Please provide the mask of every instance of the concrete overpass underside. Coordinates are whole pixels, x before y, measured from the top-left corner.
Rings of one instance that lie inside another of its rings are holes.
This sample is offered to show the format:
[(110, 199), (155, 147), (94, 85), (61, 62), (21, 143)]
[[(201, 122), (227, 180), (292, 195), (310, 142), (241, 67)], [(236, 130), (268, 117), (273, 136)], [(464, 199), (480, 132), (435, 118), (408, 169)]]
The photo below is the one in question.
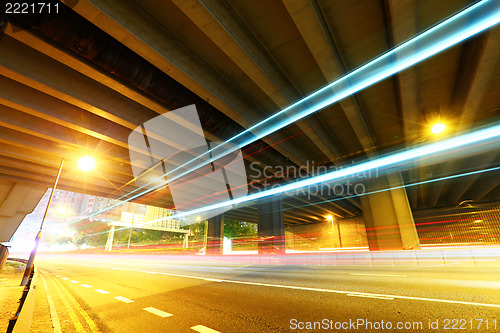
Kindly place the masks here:
[[(206, 139), (215, 142), (224, 141), (473, 3), (465, 0), (452, 1), (416, 0), (353, 1), (291, 0), (280, 1), (152, 0), (82, 0), (66, 2), (57, 15), (1, 15), (0, 23), (0, 241), (8, 241), (26, 213), (31, 211), (45, 190), (51, 187), (61, 159), (67, 160), (59, 185), (61, 189), (106, 197), (127, 199), (137, 188), (129, 155), (128, 137), (135, 128), (158, 115), (192, 104), (196, 105)], [(429, 126), (438, 119), (445, 121), (451, 135), (499, 120), (500, 62), (498, 55), (500, 30), (497, 26), (464, 42), (321, 110), (243, 148), (243, 155), (248, 174), (249, 192), (258, 191), (267, 183), (278, 184), (296, 180), (293, 176), (278, 176), (280, 170), (297, 170), (304, 166), (345, 167), (355, 162), (436, 139), (429, 131)], [(364, 216), (367, 228), (398, 228), (397, 236), (389, 239), (379, 234), (368, 240), (372, 249), (397, 248), (402, 249), (419, 248), (411, 211), (443, 206), (454, 206), (465, 200), (484, 202), (500, 199), (500, 179), (498, 171), (392, 190), (384, 194), (362, 197), (328, 194), (300, 195), (278, 198), (270, 203), (251, 203), (226, 212), (225, 217), (259, 223), (261, 237), (274, 237), (272, 248), (279, 252), (284, 246), (284, 226), (298, 226), (322, 222), (328, 214), (341, 219)], [(498, 165), (500, 157), (497, 150), (414, 168), (373, 182), (362, 182), (372, 188), (391, 188), (410, 183)], [(94, 156), (99, 161), (97, 171), (83, 176), (75, 171), (75, 158), (85, 154)], [(174, 206), (167, 186), (157, 193), (141, 199), (143, 203), (169, 208)], [(220, 218), (211, 219), (214, 238), (220, 233)], [(271, 177), (260, 177), (266, 171)]]

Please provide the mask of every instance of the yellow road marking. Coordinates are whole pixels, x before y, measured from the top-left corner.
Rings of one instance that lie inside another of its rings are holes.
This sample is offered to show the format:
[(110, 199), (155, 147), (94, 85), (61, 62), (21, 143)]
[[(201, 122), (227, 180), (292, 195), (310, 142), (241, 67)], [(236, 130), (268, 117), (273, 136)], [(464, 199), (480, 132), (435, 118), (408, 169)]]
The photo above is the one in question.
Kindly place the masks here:
[(77, 332), (80, 332), (85, 333), (85, 331), (76, 314), (71, 307), (71, 306), (65, 298), (61, 290), (62, 289), (62, 285), (57, 285), (54, 281), (53, 285), (56, 291), (68, 314)]
[(44, 285), (49, 306), (52, 324), (54, 329), (53, 332), (56, 333), (62, 333), (61, 329), (58, 315), (51, 295), (46, 281), (42, 274), (40, 274), (40, 276)]
[[(56, 291), (64, 293), (63, 297), (60, 296), (63, 302), (69, 306), (71, 305), (67, 301), (68, 299), (74, 307), (83, 318), (91, 330), (83, 330), (83, 327), (77, 317), (74, 311), (70, 307), (70, 311), (73, 313), (74, 317), (70, 314), (70, 316), (74, 323), (78, 332), (78, 328), (77, 326), (81, 327), (82, 331), (83, 332), (100, 333), (100, 330), (84, 309), (82, 307), (69, 292), (60, 282), (59, 287)], [(75, 319), (78, 324), (75, 323), (74, 319)]]

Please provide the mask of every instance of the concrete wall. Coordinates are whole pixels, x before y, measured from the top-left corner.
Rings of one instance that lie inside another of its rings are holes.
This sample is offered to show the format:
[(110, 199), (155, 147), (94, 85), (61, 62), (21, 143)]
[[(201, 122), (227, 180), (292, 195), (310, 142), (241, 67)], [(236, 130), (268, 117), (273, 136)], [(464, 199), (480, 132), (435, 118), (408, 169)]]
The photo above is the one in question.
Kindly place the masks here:
[[(365, 227), (362, 217), (336, 220), (332, 222), (328, 221), (306, 225), (292, 226), (287, 227), (285, 231), (286, 245), (286, 249), (305, 250), (316, 250), (332, 248), (349, 247), (364, 247), (368, 245), (367, 241)], [(339, 234), (338, 225), (340, 225), (340, 241)]]

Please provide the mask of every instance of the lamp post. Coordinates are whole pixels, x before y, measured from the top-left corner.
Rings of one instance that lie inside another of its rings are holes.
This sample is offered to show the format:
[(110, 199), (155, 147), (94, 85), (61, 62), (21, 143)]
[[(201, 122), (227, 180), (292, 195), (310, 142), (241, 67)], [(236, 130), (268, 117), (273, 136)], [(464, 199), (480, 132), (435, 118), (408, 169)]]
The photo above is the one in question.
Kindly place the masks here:
[(134, 221), (136, 213), (136, 209), (137, 205), (138, 204), (132, 203), (134, 205), (132, 217), (131, 226), (129, 232), (129, 236), (128, 241), (127, 250), (129, 250), (131, 240), (133, 225), (134, 225)]
[[(64, 164), (65, 160), (66, 159), (62, 158), (54, 184), (41, 222), (40, 228), (35, 238), (35, 244), (32, 250), (22, 279), (21, 286), (25, 286), (26, 285), (31, 274), (33, 269), (33, 264), (37, 251), (40, 242), (43, 226), (51, 204), (53, 196), (56, 190)], [(78, 167), (82, 170), (86, 172), (92, 170), (95, 166), (95, 161), (92, 157), (86, 156), (78, 159)]]

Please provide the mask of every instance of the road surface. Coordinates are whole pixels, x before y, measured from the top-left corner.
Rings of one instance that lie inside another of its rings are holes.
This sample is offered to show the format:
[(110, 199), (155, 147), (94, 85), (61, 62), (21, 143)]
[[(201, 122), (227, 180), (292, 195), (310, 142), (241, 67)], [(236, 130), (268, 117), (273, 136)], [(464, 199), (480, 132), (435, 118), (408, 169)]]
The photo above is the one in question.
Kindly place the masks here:
[(36, 261), (42, 276), (40, 283), (44, 297), (39, 297), (40, 306), (50, 310), (52, 325), (61, 327), (61, 332), (323, 332), (327, 331), (366, 332), (380, 332), (386, 329), (403, 332), (456, 331), (469, 332), (500, 331), (500, 270), (493, 268), (477, 269), (439, 266), (423, 268), (336, 267), (272, 265), (261, 266), (185, 260), (180, 256), (174, 260), (172, 256), (134, 255), (54, 255), (40, 254)]

